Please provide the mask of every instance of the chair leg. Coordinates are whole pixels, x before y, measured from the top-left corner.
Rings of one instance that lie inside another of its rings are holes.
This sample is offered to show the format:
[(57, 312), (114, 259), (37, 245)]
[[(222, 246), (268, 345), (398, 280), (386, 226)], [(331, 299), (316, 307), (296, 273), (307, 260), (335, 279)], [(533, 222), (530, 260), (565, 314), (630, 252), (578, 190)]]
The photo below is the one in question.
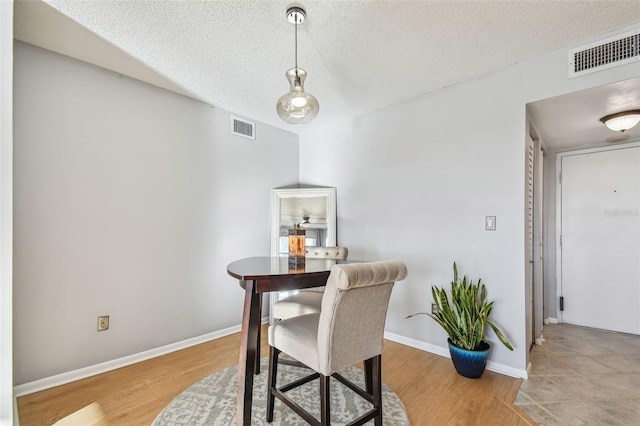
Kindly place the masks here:
[(370, 359), (371, 363), (371, 376), (373, 392), (372, 392), (374, 403), (374, 407), (378, 409), (378, 414), (375, 418), (375, 426), (382, 426), (382, 419), (383, 415), (382, 406), (382, 389), (381, 366), (381, 355), (379, 355)]
[(276, 387), (276, 383), (278, 360), (279, 355), (281, 351), (274, 347), (270, 346), (269, 361), (268, 384), (267, 407), (267, 422), (270, 423), (273, 421), (274, 409), (274, 403), (275, 397), (273, 391)]
[(320, 399), (321, 405), (320, 409), (321, 413), (321, 425), (330, 425), (330, 376), (320, 375)]
[(364, 361), (363, 360), (365, 379), (365, 389), (367, 393), (373, 395), (373, 358), (371, 358)]

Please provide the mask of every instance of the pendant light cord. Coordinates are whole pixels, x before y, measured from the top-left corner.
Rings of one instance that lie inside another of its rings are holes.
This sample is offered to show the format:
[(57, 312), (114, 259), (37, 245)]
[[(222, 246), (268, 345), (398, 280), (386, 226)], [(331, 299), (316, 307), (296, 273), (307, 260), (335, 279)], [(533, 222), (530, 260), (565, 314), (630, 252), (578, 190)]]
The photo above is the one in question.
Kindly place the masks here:
[(296, 70), (298, 68), (297, 63), (297, 29), (298, 23), (296, 18), (296, 21), (294, 25), (295, 29), (295, 66)]

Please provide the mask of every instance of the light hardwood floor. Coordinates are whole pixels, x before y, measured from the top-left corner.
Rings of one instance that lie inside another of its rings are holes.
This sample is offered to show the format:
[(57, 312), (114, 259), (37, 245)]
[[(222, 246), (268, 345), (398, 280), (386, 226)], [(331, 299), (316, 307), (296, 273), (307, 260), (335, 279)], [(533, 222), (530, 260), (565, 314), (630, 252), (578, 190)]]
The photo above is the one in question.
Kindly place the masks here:
[[(158, 413), (179, 393), (198, 380), (214, 372), (236, 364), (238, 360), (239, 334), (229, 336), (96, 376), (18, 398), (19, 417), (21, 426), (61, 424), (76, 425), (150, 425)], [(397, 393), (407, 409), (412, 425), (508, 425), (512, 426), (535, 425), (528, 417), (512, 404), (520, 386), (521, 380), (488, 371), (478, 380), (463, 378), (456, 373), (449, 359), (385, 340), (383, 356), (383, 381)], [(267, 353), (267, 344), (263, 342), (263, 353)]]

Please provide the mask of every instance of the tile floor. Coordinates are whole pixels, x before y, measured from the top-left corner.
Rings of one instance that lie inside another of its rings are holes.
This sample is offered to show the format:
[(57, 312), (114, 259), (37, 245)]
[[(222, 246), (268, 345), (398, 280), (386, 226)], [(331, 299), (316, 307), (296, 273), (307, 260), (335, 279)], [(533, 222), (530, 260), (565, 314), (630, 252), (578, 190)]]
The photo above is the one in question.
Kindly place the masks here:
[(530, 356), (532, 368), (528, 381), (524, 379), (514, 404), (542, 426), (598, 425), (617, 425), (640, 426), (640, 336), (598, 330), (563, 324), (543, 326), (544, 345), (535, 345)]

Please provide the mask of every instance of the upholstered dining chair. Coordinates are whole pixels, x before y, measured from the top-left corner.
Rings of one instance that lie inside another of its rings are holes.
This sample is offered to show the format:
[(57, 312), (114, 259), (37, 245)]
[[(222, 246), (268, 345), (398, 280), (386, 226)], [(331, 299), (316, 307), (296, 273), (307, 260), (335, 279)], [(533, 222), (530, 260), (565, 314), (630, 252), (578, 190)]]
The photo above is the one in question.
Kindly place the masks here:
[[(310, 313), (316, 313), (320, 312), (321, 305), (324, 287), (320, 287), (309, 289), (301, 290), (274, 303), (272, 309), (273, 309), (272, 318), (279, 320)], [(306, 258), (320, 258), (340, 260), (346, 259), (348, 255), (348, 248), (338, 246), (336, 247), (321, 246), (319, 247), (306, 247)]]
[[(270, 346), (268, 384), (267, 421), (272, 422), (276, 397), (312, 425), (330, 425), (330, 377), (334, 377), (373, 405), (373, 409), (349, 424), (360, 425), (374, 418), (377, 426), (382, 425), (382, 396), (381, 357), (383, 345), (383, 336), (389, 299), (393, 285), (408, 276), (405, 264), (397, 260), (336, 265), (331, 270), (322, 301), (321, 312), (297, 316), (274, 323), (268, 330), (268, 338)], [(316, 378), (320, 378), (320, 421), (289, 398), (285, 393)], [(315, 373), (284, 386), (276, 387), (278, 359), (281, 352), (294, 358), (315, 371)], [(362, 389), (336, 372), (364, 360), (366, 389)]]

